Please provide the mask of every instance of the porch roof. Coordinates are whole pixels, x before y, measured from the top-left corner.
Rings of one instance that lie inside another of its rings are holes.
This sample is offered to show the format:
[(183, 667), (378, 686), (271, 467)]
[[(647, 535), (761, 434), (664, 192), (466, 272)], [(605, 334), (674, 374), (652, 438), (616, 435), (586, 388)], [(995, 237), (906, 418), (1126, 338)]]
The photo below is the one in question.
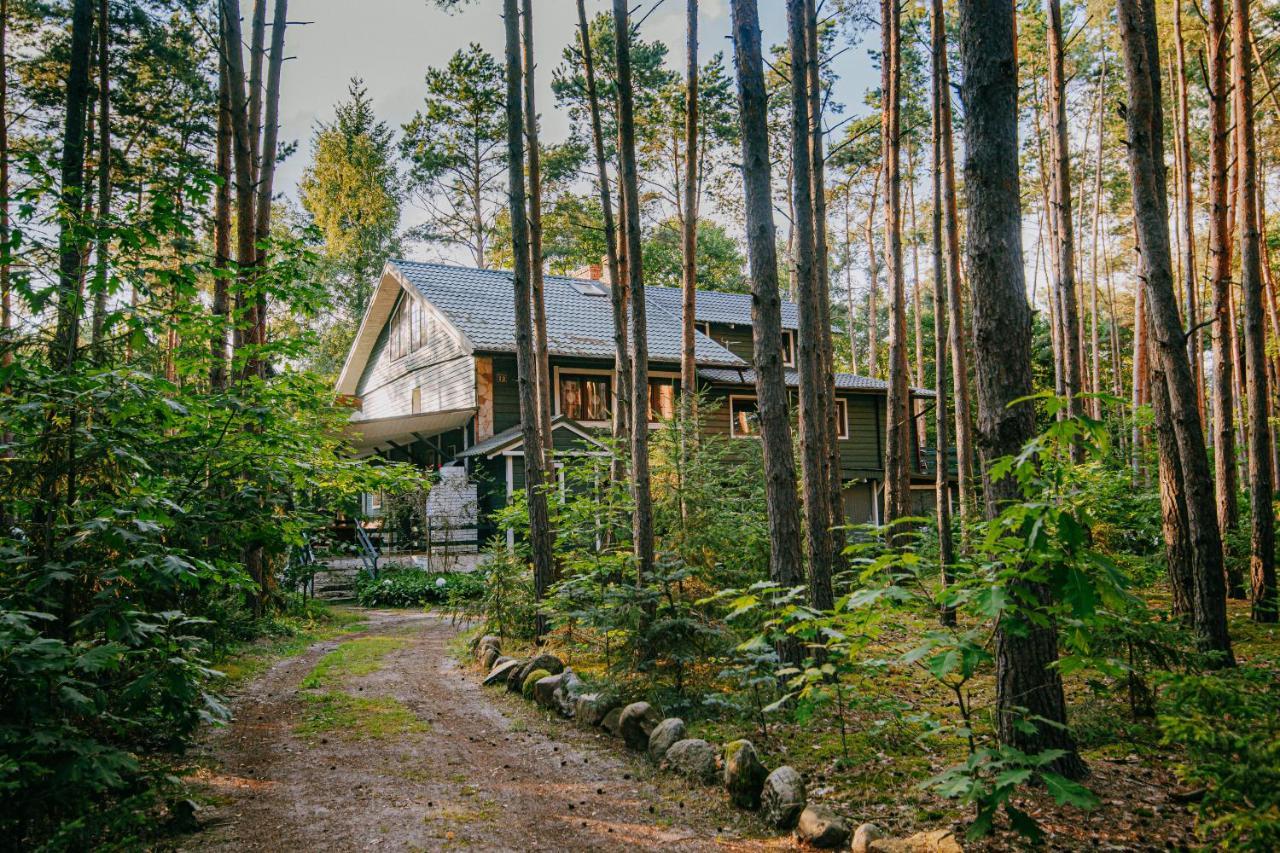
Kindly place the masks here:
[(411, 443), (416, 440), (433, 437), (465, 425), (476, 413), (475, 407), (451, 410), (350, 421), (344, 425), (344, 433), (354, 445), (357, 456), (369, 455), (384, 447)]

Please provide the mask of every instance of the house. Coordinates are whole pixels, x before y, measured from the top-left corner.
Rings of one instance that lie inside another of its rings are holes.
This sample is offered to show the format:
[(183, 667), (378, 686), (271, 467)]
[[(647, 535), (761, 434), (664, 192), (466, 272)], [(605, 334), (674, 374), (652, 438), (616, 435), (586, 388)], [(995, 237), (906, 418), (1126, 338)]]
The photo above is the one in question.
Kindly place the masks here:
[[(356, 407), (348, 427), (359, 453), (412, 462), (428, 468), (463, 467), (479, 485), (480, 537), (485, 535), (486, 517), (524, 486), (516, 365), (512, 274), (506, 271), (394, 260), (385, 266), (337, 383), (337, 393)], [(545, 287), (548, 344), (553, 385), (553, 442), (561, 453), (602, 452), (594, 436), (608, 428), (613, 400), (614, 341), (609, 286), (597, 273), (579, 278), (546, 276)], [(700, 290), (697, 296), (696, 358), (699, 378), (715, 406), (705, 429), (745, 440), (754, 436), (755, 391), (752, 358), (751, 296)], [(839, 445), (846, 514), (852, 524), (879, 521), (887, 382), (840, 372), (835, 378), (840, 432)], [(651, 287), (646, 288), (651, 407), (655, 417), (671, 417), (678, 401), (682, 303), (679, 289)], [(919, 447), (913, 455), (913, 486), (917, 511), (927, 512), (933, 501), (933, 476)], [(795, 304), (783, 302), (784, 363), (795, 365), (798, 313)], [(787, 384), (797, 386), (797, 371), (787, 369)]]

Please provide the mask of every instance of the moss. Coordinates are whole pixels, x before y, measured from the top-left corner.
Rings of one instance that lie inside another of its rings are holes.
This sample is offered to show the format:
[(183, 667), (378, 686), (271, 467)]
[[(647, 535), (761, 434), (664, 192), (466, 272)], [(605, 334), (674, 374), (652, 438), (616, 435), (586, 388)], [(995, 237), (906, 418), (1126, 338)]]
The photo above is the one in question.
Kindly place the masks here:
[(548, 677), (552, 674), (544, 669), (536, 669), (525, 678), (522, 685), (522, 695), (526, 698), (532, 698), (534, 685), (542, 678)]
[(240, 647), (215, 661), (215, 666), (226, 678), (218, 687), (224, 688), (245, 682), (262, 673), (275, 661), (300, 655), (313, 643), (358, 631), (364, 627), (364, 615), (358, 611), (341, 607), (325, 607), (316, 611), (315, 618), (278, 617), (275, 622), (284, 632)]
[(404, 704), (393, 698), (382, 697), (376, 698), (355, 697), (339, 692), (304, 694), (305, 704), (301, 721), (294, 726), (294, 733), (304, 737), (330, 733), (352, 740), (375, 739), (430, 731), (430, 724), (420, 719)]
[(335, 684), (344, 677), (365, 675), (375, 672), (381, 668), (383, 658), (391, 652), (406, 646), (409, 641), (404, 638), (381, 636), (358, 638), (344, 643), (320, 659), (312, 671), (301, 683), (302, 689), (314, 689)]

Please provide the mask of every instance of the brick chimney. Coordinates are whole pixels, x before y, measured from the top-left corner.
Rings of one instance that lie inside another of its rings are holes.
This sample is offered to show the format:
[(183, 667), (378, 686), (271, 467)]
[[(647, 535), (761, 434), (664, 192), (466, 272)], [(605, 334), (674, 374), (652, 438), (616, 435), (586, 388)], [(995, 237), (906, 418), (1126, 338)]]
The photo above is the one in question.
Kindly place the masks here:
[(591, 263), (578, 268), (571, 273), (572, 278), (594, 281), (601, 281), (603, 272), (601, 264), (595, 263)]

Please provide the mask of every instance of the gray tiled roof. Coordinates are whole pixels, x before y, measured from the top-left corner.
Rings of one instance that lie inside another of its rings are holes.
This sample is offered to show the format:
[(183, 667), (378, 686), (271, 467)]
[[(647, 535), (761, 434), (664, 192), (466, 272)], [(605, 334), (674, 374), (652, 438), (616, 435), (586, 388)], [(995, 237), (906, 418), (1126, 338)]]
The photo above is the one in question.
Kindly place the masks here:
[[(747, 369), (700, 368), (698, 374), (712, 383), (746, 385), (754, 386), (756, 379), (755, 370)], [(846, 373), (834, 373), (835, 385), (838, 390), (871, 391), (885, 392), (888, 388), (888, 383), (883, 380)], [(788, 369), (785, 372), (785, 382), (790, 387), (799, 387), (798, 370)], [(935, 396), (933, 391), (926, 389), (911, 389), (914, 395), (920, 397), (931, 397)]]
[[(478, 269), (397, 259), (390, 262), (429, 302), (445, 314), (480, 351), (515, 351), (515, 342), (511, 271)], [(613, 358), (614, 350), (611, 303), (606, 290), (595, 283), (557, 276), (546, 276), (544, 284), (549, 350), (556, 355)], [(661, 296), (654, 297), (655, 288), (647, 289), (648, 349), (652, 361), (678, 363), (681, 357), (681, 329), (678, 317), (670, 312)], [(699, 332), (695, 346), (695, 358), (700, 365), (743, 366), (743, 360)], [(586, 295), (593, 288), (598, 288), (603, 295)]]
[[(699, 322), (728, 323), (743, 325), (752, 325), (752, 296), (748, 294), (701, 290), (697, 292), (696, 318)], [(651, 303), (657, 301), (678, 319), (682, 313), (682, 293), (678, 288), (648, 287), (647, 292)], [(797, 304), (783, 300), (781, 304), (782, 328), (798, 330), (799, 324)]]

